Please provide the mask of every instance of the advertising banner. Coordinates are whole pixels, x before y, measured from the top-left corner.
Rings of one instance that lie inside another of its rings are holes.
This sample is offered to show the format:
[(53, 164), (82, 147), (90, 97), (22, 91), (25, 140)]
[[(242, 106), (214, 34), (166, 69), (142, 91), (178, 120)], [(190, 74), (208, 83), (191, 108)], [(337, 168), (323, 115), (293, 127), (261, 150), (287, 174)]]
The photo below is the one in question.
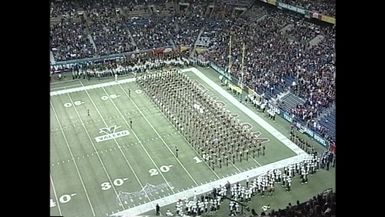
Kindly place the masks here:
[(335, 18), (330, 16), (322, 15), (321, 18), (321, 20), (332, 24), (335, 24)]
[(267, 0), (267, 3), (274, 5), (276, 5), (276, 0)]

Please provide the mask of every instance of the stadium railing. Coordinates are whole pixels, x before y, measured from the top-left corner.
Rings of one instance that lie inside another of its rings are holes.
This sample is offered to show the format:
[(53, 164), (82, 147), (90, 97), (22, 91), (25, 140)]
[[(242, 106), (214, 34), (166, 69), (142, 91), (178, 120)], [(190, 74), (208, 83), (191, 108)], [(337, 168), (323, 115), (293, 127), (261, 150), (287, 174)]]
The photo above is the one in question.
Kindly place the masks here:
[(301, 7), (297, 6), (295, 6), (283, 3), (278, 0), (258, 0), (261, 2), (269, 4), (275, 6), (279, 9), (283, 9), (291, 11), (303, 15), (307, 18), (312, 18), (331, 24), (335, 25), (336, 23), (335, 17), (324, 15), (320, 13), (321, 12), (307, 10)]

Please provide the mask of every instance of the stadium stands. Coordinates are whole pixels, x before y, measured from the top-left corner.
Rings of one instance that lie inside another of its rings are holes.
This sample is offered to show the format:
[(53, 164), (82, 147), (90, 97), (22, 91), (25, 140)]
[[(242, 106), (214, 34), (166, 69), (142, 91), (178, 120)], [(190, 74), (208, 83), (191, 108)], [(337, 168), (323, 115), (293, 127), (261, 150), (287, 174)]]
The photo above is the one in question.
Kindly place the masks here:
[[(242, 50), (243, 43), (246, 48), (244, 72), (244, 84), (263, 96), (267, 99), (276, 98), (279, 94), (289, 92), (293, 94), (283, 99), (282, 109), (293, 115), (295, 120), (330, 138), (335, 139), (335, 126), (334, 113), (329, 111), (335, 100), (335, 31), (333, 27), (311, 23), (303, 18), (276, 10), (255, 5), (239, 16), (235, 13), (235, 1), (226, 0), (200, 3), (199, 1), (182, 1), (189, 4), (180, 11), (174, 8), (173, 1), (138, 0), (134, 1), (113, 0), (101, 1), (57, 1), (52, 2), (51, 17), (60, 17), (60, 22), (51, 24), (51, 51), (56, 61), (79, 59), (142, 50), (155, 49), (161, 47), (170, 47), (177, 49), (188, 46), (187, 55), (195, 55), (190, 51), (202, 30), (201, 37), (209, 41), (205, 46), (206, 50), (200, 53), (199, 57), (212, 62), (224, 70), (228, 70), (229, 42), (231, 34), (231, 55), (232, 65), (230, 71), (233, 76), (240, 78)], [(321, 13), (334, 14), (335, 0), (319, 0), (315, 1), (297, 0), (284, 0), (283, 2), (304, 7)], [(253, 1), (241, 1), (236, 7), (249, 7)], [(214, 5), (213, 12), (207, 10), (210, 4)], [(133, 16), (136, 14), (144, 15), (139, 17)], [(299, 97), (304, 100), (295, 100)]]
[(289, 203), (286, 209), (280, 209), (276, 211), (272, 210), (271, 212), (267, 213), (261, 213), (261, 216), (272, 217), (278, 217), (301, 216), (305, 217), (310, 216), (325, 217), (329, 217), (336, 216), (336, 192), (329, 191), (325, 191), (324, 193), (314, 196), (309, 200), (305, 202), (301, 203), (298, 200), (294, 206)]

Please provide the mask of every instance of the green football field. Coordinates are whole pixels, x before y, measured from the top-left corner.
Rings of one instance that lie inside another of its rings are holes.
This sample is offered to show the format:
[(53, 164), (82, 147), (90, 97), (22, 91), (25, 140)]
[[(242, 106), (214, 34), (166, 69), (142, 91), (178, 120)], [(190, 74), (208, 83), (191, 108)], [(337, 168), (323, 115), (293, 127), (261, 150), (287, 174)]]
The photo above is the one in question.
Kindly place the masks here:
[[(102, 81), (73, 80), (55, 82), (51, 84), (50, 115), (51, 126), (50, 139), (50, 212), (53, 216), (57, 215), (78, 217), (89, 216), (109, 216), (127, 210), (147, 205), (154, 206), (153, 202), (197, 188), (206, 184), (255, 169), (278, 161), (298, 155), (240, 109), (236, 105), (191, 71), (184, 72), (191, 78), (202, 84), (215, 99), (224, 103), (226, 108), (238, 116), (242, 123), (247, 123), (251, 125), (253, 131), (259, 132), (261, 138), (268, 138), (265, 155), (213, 169), (209, 167), (143, 91), (138, 86), (134, 81), (121, 82), (117, 83), (110, 79)], [(216, 83), (219, 81), (213, 73), (200, 70)], [(278, 131), (284, 131), (285, 126), (273, 124)], [(176, 146), (179, 150), (177, 157), (175, 152)], [(111, 85), (100, 86), (107, 83)]]

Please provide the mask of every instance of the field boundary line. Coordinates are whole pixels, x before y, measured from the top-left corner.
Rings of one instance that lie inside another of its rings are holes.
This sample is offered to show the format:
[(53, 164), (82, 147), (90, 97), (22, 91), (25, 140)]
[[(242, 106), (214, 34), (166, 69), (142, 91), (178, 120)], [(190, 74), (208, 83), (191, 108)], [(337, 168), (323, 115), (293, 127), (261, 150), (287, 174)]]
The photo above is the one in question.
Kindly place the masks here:
[[(142, 142), (136, 134), (132, 128), (131, 130), (132, 132), (135, 137), (147, 155), (153, 164), (159, 172), (163, 179), (166, 183), (172, 192), (175, 193), (175, 192), (172, 187), (171, 187), (169, 183), (171, 183), (164, 177), (163, 173), (158, 166), (154, 161), (150, 154), (149, 154), (147, 150), (144, 146)], [(128, 128), (130, 128), (130, 126), (126, 119), (119, 109), (110, 97), (109, 99), (113, 105), (119, 113), (121, 117), (122, 117)], [(104, 91), (108, 96), (108, 92), (106, 91), (104, 87), (103, 88)]]
[(277, 139), (291, 150), (298, 155), (301, 154), (306, 153), (296, 145), (280, 132), (263, 119), (258, 115), (241, 103), (229, 93), (218, 85), (213, 81), (207, 77), (197, 69), (195, 68), (189, 68), (185, 69), (182, 69), (181, 72), (191, 71), (201, 79), (235, 106), (242, 111), (253, 120)]
[(59, 90), (68, 88), (73, 87), (78, 87), (82, 85), (80, 83), (78, 84), (66, 86), (64, 86), (53, 88), (51, 86), (51, 90), (54, 91), (58, 91)]
[[(144, 187), (141, 180), (140, 180), (129, 161), (128, 161), (126, 156), (123, 151), (120, 144), (119, 143), (116, 139), (117, 138), (113, 138), (113, 139), (121, 153), (126, 163), (129, 167), (133, 173), (137, 181), (141, 187), (142, 190)], [(108, 127), (108, 126), (104, 118), (101, 114), (98, 108), (89, 94), (86, 88), (85, 91), (85, 92), (90, 100), (91, 100), (91, 102), (95, 108), (97, 112), (101, 118), (105, 126)], [(149, 196), (145, 190), (146, 197), (150, 202), (151, 200)]]
[(57, 196), (53, 180), (52, 176), (50, 173), (50, 178), (53, 190), (54, 195), (56, 200), (56, 204), (58, 205), (58, 210), (60, 215), (62, 216), (60, 205), (60, 203)]
[[(176, 125), (171, 124), (171, 125), (180, 136), (185, 140), (188, 145), (194, 152), (198, 158), (200, 157), (199, 153), (192, 147), (185, 137), (175, 126)], [(218, 179), (220, 179), (220, 178), (216, 172), (208, 165), (206, 161), (203, 160), (202, 162), (209, 168)], [(160, 112), (161, 116), (162, 114), (164, 118), (168, 121), (166, 116), (165, 116), (163, 112)]]
[(127, 78), (129, 79), (125, 79), (116, 81), (107, 82), (99, 84), (90, 85), (84, 86), (84, 84), (79, 80), (81, 87), (66, 89), (62, 90), (52, 91), (50, 92), (50, 96), (62, 95), (63, 94), (76, 92), (88, 90), (103, 87), (113, 86), (115, 85), (127, 83), (132, 82), (136, 80), (136, 78)]
[(73, 155), (72, 151), (70, 147), (66, 136), (63, 129), (60, 121), (57, 114), (51, 101), (50, 100), (50, 104), (54, 112), (55, 116), (57, 120), (63, 136), (67, 147), (70, 153), (72, 160), (74, 163), (77, 173), (82, 185), (83, 189), (84, 190), (89, 204), (92, 212), (94, 217), (95, 215), (94, 209), (90, 200), (89, 197), (87, 190), (83, 181), (83, 179), (81, 175), (78, 167), (76, 163), (76, 161)]
[(267, 171), (276, 169), (280, 169), (290, 164), (295, 164), (312, 157), (305, 153), (292, 157), (288, 158), (272, 163), (233, 175), (196, 187), (171, 195), (158, 199), (149, 203), (144, 204), (128, 209), (114, 214), (111, 216), (128, 217), (137, 216), (149, 211), (156, 209), (153, 204), (159, 204), (160, 207), (162, 207), (175, 203), (180, 199), (189, 198), (193, 197), (195, 195), (200, 195), (212, 191), (214, 187), (224, 186), (228, 182), (232, 184), (242, 181), (248, 178), (256, 177), (266, 173)]
[(197, 186), (199, 184), (196, 181), (189, 172), (184, 166), (181, 162), (175, 155), (175, 154), (170, 148), (158, 132), (139, 108), (135, 102), (129, 97), (127, 93), (121, 85), (119, 85), (121, 89), (122, 89), (125, 94), (134, 105), (139, 112), (150, 126), (160, 139), (177, 161), (182, 167), (191, 179)]
[[(98, 158), (101, 164), (107, 178), (111, 185), (115, 194), (119, 200), (121, 207), (123, 207), (123, 209), (125, 209), (124, 205), (121, 200), (117, 192), (115, 185), (114, 185), (110, 175), (109, 174), (106, 167), (105, 167), (104, 163), (101, 158), (99, 154), (99, 151), (96, 147), (93, 141), (90, 136), (88, 131), (83, 121), (80, 116), (79, 112), (77, 111), (76, 106), (72, 107), (74, 108), (77, 115), (85, 132), (86, 132), (87, 136), (90, 141), (94, 151)], [(71, 96), (67, 92), (67, 94), (72, 104), (73, 102), (73, 100)]]

